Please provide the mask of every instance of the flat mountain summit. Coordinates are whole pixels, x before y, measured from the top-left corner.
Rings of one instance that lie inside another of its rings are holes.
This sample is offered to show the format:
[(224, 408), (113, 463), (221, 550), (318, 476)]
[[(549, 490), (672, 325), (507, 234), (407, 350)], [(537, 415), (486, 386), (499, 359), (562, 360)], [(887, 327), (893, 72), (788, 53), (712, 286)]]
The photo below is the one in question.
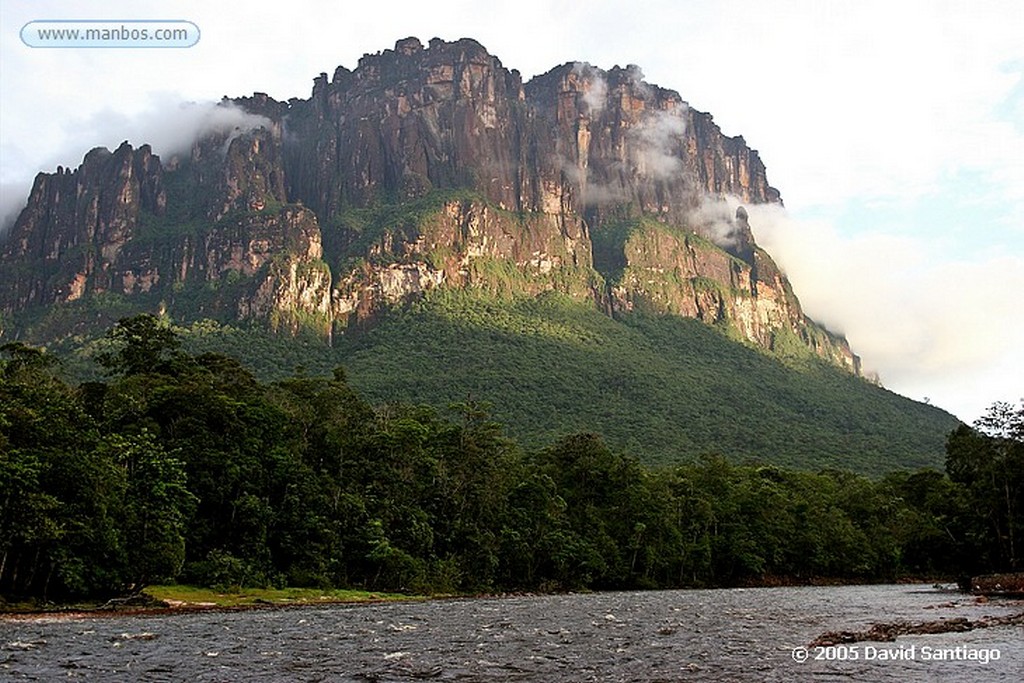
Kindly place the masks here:
[[(493, 311), (460, 336), (478, 354), (489, 355), (483, 329), (529, 310), (547, 325), (572, 308), (571, 320), (607, 341), (626, 328), (650, 341), (658, 320), (685, 320), (716, 332), (695, 347), (670, 347), (698, 337), (672, 333), (649, 351), (670, 361), (659, 373), (717, 343), (742, 347), (758, 363), (783, 363), (791, 376), (801, 363), (849, 378), (859, 401), (880, 400), (897, 417), (883, 428), (841, 401), (844, 389), (828, 397), (830, 409), (852, 416), (837, 438), (874, 430), (879, 453), (895, 430), (922, 436), (893, 457), (892, 466), (938, 462), (944, 435), (957, 422), (949, 415), (895, 396), (860, 378), (860, 362), (844, 338), (807, 317), (784, 273), (754, 239), (746, 207), (782, 202), (757, 153), (740, 137), (726, 137), (708, 114), (693, 109), (676, 92), (645, 82), (638, 67), (602, 69), (582, 62), (563, 64), (526, 82), (477, 42), (407, 39), (348, 68), (315, 77), (310, 97), (278, 101), (262, 93), (221, 101), (221, 124), (198, 131), (189, 149), (156, 154), (148, 145), (93, 149), (77, 168), (38, 174), (25, 207), (0, 248), (0, 338), (50, 344), (89, 337), (124, 314), (152, 311), (186, 326), (213, 319), (219, 325), (265, 332), (264, 339), (313, 338), (322, 343), (322, 357), (363, 369), (349, 374), (381, 400), (443, 401), (464, 393), (456, 370), (426, 361), (420, 351), (436, 342), (442, 320), (464, 328), (476, 309)], [(471, 361), (474, 396), (501, 405), (503, 400), (566, 403), (557, 386), (521, 396), (508, 390), (515, 361), (500, 343), (488, 367)], [(590, 392), (567, 403), (593, 407), (626, 390), (639, 413), (666, 411), (665, 400), (685, 403), (696, 395), (689, 384), (668, 395), (634, 391), (653, 359), (603, 386), (597, 374)], [(682, 438), (697, 425), (677, 425), (679, 438), (658, 436), (660, 459), (675, 459), (735, 441), (724, 428), (702, 440)], [(566, 428), (629, 433), (618, 410), (587, 410), (583, 416), (542, 426), (540, 433)], [(378, 355), (423, 363), (407, 381), (379, 382)], [(754, 428), (730, 454), (771, 458), (780, 442), (759, 442)], [(548, 350), (537, 358), (597, 357), (602, 348), (577, 344), (567, 351)], [(742, 416), (743, 406), (724, 394), (707, 398)], [(789, 394), (783, 372), (776, 388), (757, 387), (766, 397)], [(726, 386), (744, 381), (730, 363), (722, 363)], [(418, 342), (403, 331), (421, 324), (433, 315)], [(619, 442), (645, 448), (644, 437), (623, 437)], [(788, 418), (815, 422), (814, 408)], [(856, 439), (834, 452), (857, 450)]]

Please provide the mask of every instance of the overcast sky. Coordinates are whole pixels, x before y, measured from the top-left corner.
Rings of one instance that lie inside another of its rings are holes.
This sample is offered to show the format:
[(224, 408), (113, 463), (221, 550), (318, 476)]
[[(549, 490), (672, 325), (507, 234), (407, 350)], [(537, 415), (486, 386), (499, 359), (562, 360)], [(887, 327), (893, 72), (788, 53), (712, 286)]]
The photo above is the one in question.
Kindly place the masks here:
[[(206, 102), (262, 91), (278, 99), (309, 96), (313, 77), (342, 65), (353, 69), (361, 54), (388, 49), (402, 37), (475, 38), (526, 79), (567, 61), (585, 61), (602, 68), (639, 64), (649, 82), (678, 91), (694, 108), (712, 113), (726, 135), (740, 135), (763, 156), (771, 183), (782, 192), (787, 211), (751, 213), (754, 234), (788, 273), (808, 313), (847, 335), (854, 349), (889, 388), (912, 398), (929, 400), (970, 422), (995, 400), (1018, 401), (1024, 394), (1024, 304), (1024, 39), (1024, 13), (1019, 0), (782, 0), (532, 1), (492, 5), (481, 1), (331, 2), (316, 0), (234, 3), (128, 0), (61, 1), (5, 0), (0, 9), (0, 209), (7, 212), (22, 204), (34, 173), (61, 165), (75, 166), (92, 146), (162, 141), (181, 101)], [(18, 39), (22, 25), (39, 19), (185, 19), (199, 25), (203, 36), (193, 48), (149, 50), (32, 49)]]

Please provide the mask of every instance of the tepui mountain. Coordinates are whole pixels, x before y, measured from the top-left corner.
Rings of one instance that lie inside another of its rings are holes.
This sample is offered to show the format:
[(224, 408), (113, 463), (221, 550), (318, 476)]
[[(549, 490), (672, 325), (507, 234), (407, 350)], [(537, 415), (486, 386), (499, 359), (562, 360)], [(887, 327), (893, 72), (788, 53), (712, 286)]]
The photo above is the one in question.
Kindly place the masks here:
[[(750, 203), (779, 202), (779, 192), (768, 185), (764, 165), (743, 139), (724, 136), (709, 116), (691, 108), (676, 93), (644, 82), (636, 66), (605, 71), (581, 63), (561, 65), (527, 83), (473, 40), (420, 42), (412, 37), (379, 54), (363, 57), (356, 69), (316, 77), (310, 99), (279, 102), (263, 94), (223, 102), (260, 117), (255, 128), (217, 131), (196, 141), (189, 153), (161, 159), (147, 145), (92, 150), (78, 168), (40, 174), (3, 250), (3, 312), (13, 313), (32, 306), (58, 304), (101, 293), (156, 296), (175, 313), (182, 289), (214, 281), (233, 284), (201, 306), (205, 314), (264, 320), (289, 330), (307, 324), (329, 334), (434, 287), (493, 288), (488, 267), (500, 261), (515, 270), (523, 294), (554, 290), (594, 302), (612, 315), (640, 308), (731, 324), (743, 338), (770, 349), (779, 331), (792, 332), (821, 355), (856, 372), (859, 364), (844, 340), (806, 318), (785, 276), (767, 253), (756, 246), (743, 209), (713, 230), (699, 212), (704, 198), (730, 195)], [(421, 221), (389, 223), (359, 214), (410, 203), (422, 204)]]
[[(785, 274), (753, 238), (748, 207), (782, 203), (757, 152), (671, 91), (648, 83), (636, 66), (606, 70), (581, 62), (563, 64), (527, 81), (472, 39), (422, 42), (408, 37), (388, 50), (362, 57), (356, 67), (316, 76), (309, 98), (280, 101), (262, 93), (220, 102), (238, 123), (200, 131), (189, 148), (157, 154), (146, 144), (92, 149), (77, 168), (38, 174), (22, 211), (0, 246), (0, 338), (47, 342), (55, 335), (83, 334), (117, 319), (103, 309), (149, 311), (183, 322), (210, 319), (271, 330), (279, 336), (312, 335), (329, 344), (373, 328), (390, 313), (440, 293), (474, 293), (510, 301), (557, 295), (617, 321), (636, 315), (693, 319), (716, 329), (725, 338), (768, 355), (793, 347), (856, 378), (861, 364), (844, 338), (806, 316)], [(75, 315), (84, 302), (93, 302), (89, 315)], [(60, 325), (45, 316), (64, 310)]]

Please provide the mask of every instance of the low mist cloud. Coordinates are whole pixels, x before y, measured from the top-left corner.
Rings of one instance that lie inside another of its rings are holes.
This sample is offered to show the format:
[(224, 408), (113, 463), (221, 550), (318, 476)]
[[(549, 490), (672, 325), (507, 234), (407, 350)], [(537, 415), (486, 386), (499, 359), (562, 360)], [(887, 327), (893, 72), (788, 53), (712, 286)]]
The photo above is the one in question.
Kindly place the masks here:
[(627, 76), (631, 83), (633, 89), (641, 98), (646, 100), (652, 98), (654, 94), (654, 90), (652, 86), (644, 80), (644, 72), (637, 64), (628, 64), (625, 70)]
[[(686, 131), (685, 104), (667, 109), (649, 109), (642, 114), (639, 122), (627, 132), (632, 154), (632, 161), (640, 174), (656, 180), (667, 180), (683, 170), (682, 152), (682, 139)], [(584, 83), (581, 99), (585, 113), (593, 118), (607, 107), (608, 85), (604, 72), (588, 63), (578, 62), (573, 65), (573, 71)], [(654, 96), (654, 88), (643, 80), (643, 73), (639, 66), (631, 64), (625, 70), (631, 91), (645, 101), (651, 101)], [(587, 203), (599, 203), (624, 199), (619, 188), (587, 185)]]
[(588, 205), (599, 206), (620, 203), (628, 200), (629, 196), (625, 188), (619, 185), (609, 183), (605, 184), (590, 181), (584, 186), (583, 198), (584, 204)]
[(170, 96), (160, 96), (151, 108), (136, 116), (125, 116), (109, 111), (101, 112), (75, 125), (77, 140), (96, 141), (92, 146), (107, 146), (113, 149), (123, 140), (127, 140), (135, 146), (150, 144), (157, 155), (171, 155), (187, 152), (196, 140), (211, 134), (239, 133), (271, 124), (269, 119), (248, 112), (231, 102), (181, 102)]
[(35, 174), (41, 171), (52, 172), (59, 164), (68, 168), (77, 168), (85, 154), (92, 148), (104, 146), (113, 149), (126, 139), (135, 147), (149, 143), (156, 154), (167, 157), (188, 152), (195, 141), (210, 134), (228, 134), (228, 139), (247, 130), (271, 125), (270, 119), (247, 112), (232, 102), (182, 102), (171, 94), (154, 95), (148, 108), (135, 115), (128, 115), (109, 110), (105, 110), (67, 125), (67, 140), (74, 140), (49, 159), (38, 164), (38, 168), (26, 169), (24, 178), (6, 179), (0, 186), (0, 238), (8, 231), (25, 205)]
[[(656, 180), (668, 180), (683, 171), (683, 137), (686, 131), (685, 105), (666, 109), (650, 109), (642, 113), (640, 119), (627, 133), (629, 152), (628, 163), (634, 168), (624, 170), (628, 173), (634, 170), (642, 176)], [(598, 205), (623, 201), (629, 198), (627, 190), (620, 184), (599, 183), (588, 168), (580, 168), (571, 160), (560, 159), (560, 165), (567, 178), (581, 188), (584, 204)], [(603, 71), (587, 63), (578, 62), (573, 65), (573, 72), (583, 81), (581, 98), (584, 113), (592, 117), (597, 116), (607, 106), (608, 84)], [(636, 65), (629, 65), (626, 70), (631, 90), (644, 100), (651, 100), (654, 94), (651, 86), (643, 81), (643, 72)], [(613, 168), (620, 162), (613, 162)]]
[[(1017, 385), (1024, 376), (1024, 362), (1016, 346), (1024, 336), (1024, 318), (1019, 313), (1019, 293), (1024, 290), (1024, 257), (993, 251), (967, 256), (945, 254), (943, 244), (882, 232), (867, 232), (852, 236), (841, 235), (827, 223), (794, 220), (780, 205), (746, 205), (750, 224), (757, 241), (786, 272), (808, 316), (847, 336), (854, 351), (861, 355), (867, 372), (877, 372), (885, 385), (918, 401), (930, 396), (933, 402), (968, 420), (980, 414), (994, 399), (1015, 400), (1024, 389)], [(957, 394), (950, 394), (949, 386), (957, 387)]]
[(589, 168), (582, 168), (574, 161), (556, 153), (554, 158), (557, 165), (566, 180), (579, 190), (582, 203), (589, 206), (598, 206), (617, 203), (629, 199), (625, 188), (618, 184), (599, 182)]
[(685, 119), (676, 110), (657, 110), (646, 114), (639, 125), (632, 129), (630, 134), (636, 146), (638, 154), (637, 159), (640, 173), (647, 175), (657, 180), (666, 180), (680, 173), (683, 167), (682, 156), (682, 138), (686, 128)]
[(30, 188), (30, 183), (0, 183), (0, 239), (2, 239), (15, 222), (20, 212), (24, 208)]
[(606, 80), (601, 70), (587, 63), (578, 62), (573, 65), (573, 72), (585, 82), (586, 86), (582, 96), (582, 100), (586, 108), (586, 113), (592, 116), (598, 115), (606, 106), (608, 88)]
[(700, 205), (689, 217), (691, 224), (718, 246), (725, 249), (737, 246), (737, 237), (736, 212), (741, 204), (738, 198), (731, 196), (716, 197), (710, 196), (705, 196)]

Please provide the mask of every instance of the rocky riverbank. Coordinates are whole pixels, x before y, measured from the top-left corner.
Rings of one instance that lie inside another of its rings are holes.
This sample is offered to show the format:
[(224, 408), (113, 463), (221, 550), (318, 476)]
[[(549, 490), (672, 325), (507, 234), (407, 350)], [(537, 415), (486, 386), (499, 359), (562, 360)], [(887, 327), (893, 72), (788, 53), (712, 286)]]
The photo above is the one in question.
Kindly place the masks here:
[(985, 575), (972, 578), (969, 592), (976, 595), (993, 596), (1002, 596), (1024, 598), (1024, 572)]
[(831, 631), (824, 633), (808, 644), (809, 648), (830, 646), (868, 641), (873, 642), (892, 642), (901, 636), (963, 632), (1000, 626), (1024, 626), (1024, 611), (1009, 615), (982, 617), (974, 620), (964, 617), (916, 622), (901, 621), (872, 624), (868, 629), (856, 631)]

